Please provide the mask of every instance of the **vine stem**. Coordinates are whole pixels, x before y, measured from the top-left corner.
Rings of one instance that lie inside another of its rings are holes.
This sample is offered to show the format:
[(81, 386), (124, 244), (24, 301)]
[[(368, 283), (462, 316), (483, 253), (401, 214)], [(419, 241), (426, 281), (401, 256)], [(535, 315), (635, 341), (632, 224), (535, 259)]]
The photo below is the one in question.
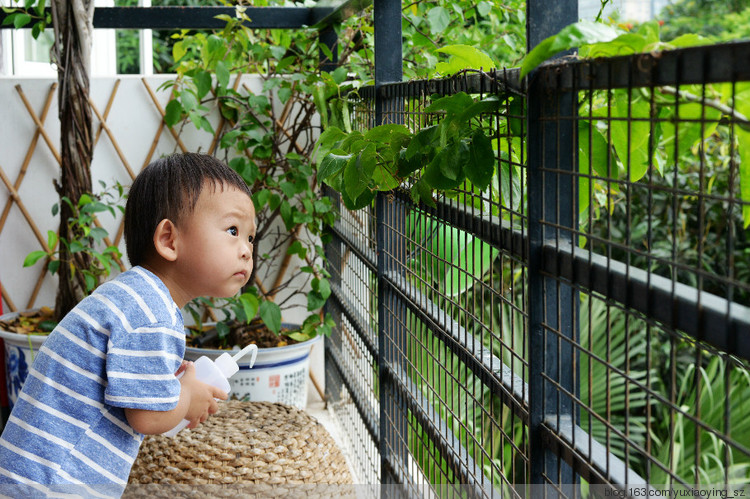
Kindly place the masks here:
[(750, 130), (750, 120), (745, 116), (731, 107), (726, 105), (715, 99), (706, 99), (683, 90), (679, 90), (674, 87), (668, 86), (657, 87), (662, 92), (666, 94), (675, 96), (679, 98), (684, 99), (689, 102), (699, 103), (715, 109), (735, 119), (742, 128), (745, 129)]

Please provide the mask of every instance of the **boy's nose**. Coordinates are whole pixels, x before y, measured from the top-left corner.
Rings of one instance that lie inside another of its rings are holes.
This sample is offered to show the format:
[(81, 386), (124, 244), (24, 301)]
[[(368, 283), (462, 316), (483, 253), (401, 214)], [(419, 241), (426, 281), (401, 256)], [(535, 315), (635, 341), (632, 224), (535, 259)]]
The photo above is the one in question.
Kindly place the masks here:
[(243, 243), (241, 246), (241, 258), (246, 259), (247, 259), (251, 258), (252, 254), (252, 247), (250, 243)]

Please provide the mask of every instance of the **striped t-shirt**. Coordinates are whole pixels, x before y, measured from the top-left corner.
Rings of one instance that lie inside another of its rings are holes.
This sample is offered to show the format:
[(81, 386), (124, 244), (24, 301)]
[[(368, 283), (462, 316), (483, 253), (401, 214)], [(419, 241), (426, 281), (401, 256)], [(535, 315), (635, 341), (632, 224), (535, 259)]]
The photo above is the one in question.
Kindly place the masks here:
[(143, 438), (127, 422), (123, 408), (163, 411), (174, 409), (179, 401), (180, 384), (175, 375), (184, 355), (185, 341), (182, 314), (159, 277), (141, 267), (134, 267), (111, 281), (101, 285), (92, 295), (84, 299), (63, 319), (36, 353), (32, 367), (0, 439), (0, 492), (18, 498), (21, 484), (28, 484), (23, 495), (37, 495), (46, 488), (34, 484), (79, 484), (53, 487), (57, 492), (72, 492), (80, 496), (121, 495)]

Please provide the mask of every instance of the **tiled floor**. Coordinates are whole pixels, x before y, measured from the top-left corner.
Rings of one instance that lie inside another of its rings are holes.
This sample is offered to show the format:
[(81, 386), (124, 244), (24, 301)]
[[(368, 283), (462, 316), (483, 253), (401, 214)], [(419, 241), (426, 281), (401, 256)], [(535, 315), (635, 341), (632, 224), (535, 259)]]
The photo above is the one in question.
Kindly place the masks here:
[(341, 431), (335, 416), (332, 411), (325, 407), (325, 403), (315, 389), (312, 386), (308, 393), (308, 399), (306, 412), (320, 422), (328, 432), (341, 451), (347, 461), (354, 483), (359, 483), (352, 465), (350, 450), (342, 437)]

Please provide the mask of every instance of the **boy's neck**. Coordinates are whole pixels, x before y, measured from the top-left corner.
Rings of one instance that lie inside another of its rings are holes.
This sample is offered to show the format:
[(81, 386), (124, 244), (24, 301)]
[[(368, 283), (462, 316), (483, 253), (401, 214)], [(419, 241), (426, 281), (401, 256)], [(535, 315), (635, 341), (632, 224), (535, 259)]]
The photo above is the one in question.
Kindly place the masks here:
[(143, 263), (141, 266), (151, 272), (159, 278), (168, 289), (171, 297), (179, 308), (182, 309), (189, 301), (193, 299), (182, 287), (169, 270), (169, 266), (161, 265), (154, 261), (147, 263)]

